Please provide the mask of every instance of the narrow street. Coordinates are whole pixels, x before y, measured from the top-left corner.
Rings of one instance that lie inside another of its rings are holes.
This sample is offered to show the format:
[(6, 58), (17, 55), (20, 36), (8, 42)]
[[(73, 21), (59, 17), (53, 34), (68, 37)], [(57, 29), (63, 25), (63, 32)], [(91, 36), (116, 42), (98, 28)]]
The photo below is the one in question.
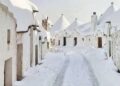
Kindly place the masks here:
[[(15, 86), (34, 86), (32, 85), (39, 86), (103, 86), (107, 85), (111, 86), (116, 83), (120, 83), (117, 81), (120, 80), (120, 76), (116, 75), (118, 74), (114, 72), (116, 71), (112, 69), (116, 67), (112, 66), (111, 67), (113, 68), (111, 68), (106, 65), (111, 65), (110, 61), (108, 61), (108, 64), (103, 64), (105, 66), (109, 68), (110, 69), (107, 69), (103, 67), (102, 70), (100, 69), (96, 69), (94, 66), (96, 66), (98, 68), (99, 68), (103, 65), (101, 63), (101, 66), (96, 63), (97, 61), (93, 60), (94, 59), (96, 58), (100, 63), (100, 59), (102, 62), (105, 61), (105, 57), (106, 58), (104, 53), (102, 50), (96, 49), (79, 47), (73, 48), (68, 47), (66, 48), (59, 47), (57, 50), (50, 52), (45, 56), (45, 59), (42, 64), (34, 68), (27, 72), (25, 77), (22, 81), (18, 82), (15, 83)], [(109, 77), (113, 77), (113, 82), (109, 83), (109, 79), (106, 78), (111, 78)], [(108, 74), (104, 75), (104, 72), (100, 72), (103, 71), (104, 71), (107, 70), (109, 71)], [(92, 61), (91, 62), (89, 58), (91, 58)], [(95, 55), (96, 52), (97, 56), (97, 58)], [(100, 57), (98, 57), (98, 52), (99, 54)], [(88, 52), (89, 50), (89, 54)], [(94, 65), (93, 67), (93, 63)], [(103, 75), (101, 75), (102, 73)], [(103, 77), (103, 81), (102, 79)], [(95, 57), (92, 57), (93, 56)]]

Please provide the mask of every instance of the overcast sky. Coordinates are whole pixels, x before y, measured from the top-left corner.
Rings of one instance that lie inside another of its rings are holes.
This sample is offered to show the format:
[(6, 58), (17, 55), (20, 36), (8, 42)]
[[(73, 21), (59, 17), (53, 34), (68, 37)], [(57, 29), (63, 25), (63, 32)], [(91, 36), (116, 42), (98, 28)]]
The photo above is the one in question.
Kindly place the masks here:
[(86, 22), (90, 20), (90, 17), (93, 11), (96, 11), (98, 15), (99, 15), (105, 11), (110, 5), (111, 2), (113, 1), (114, 3), (115, 8), (118, 8), (116, 9), (120, 8), (120, 0), (36, 0), (38, 2), (35, 4), (39, 4), (39, 6), (40, 12), (42, 16), (50, 16), (48, 17), (52, 20), (51, 21), (55, 22), (62, 13), (66, 16), (69, 21), (72, 22), (76, 16), (80, 21), (85, 22)]

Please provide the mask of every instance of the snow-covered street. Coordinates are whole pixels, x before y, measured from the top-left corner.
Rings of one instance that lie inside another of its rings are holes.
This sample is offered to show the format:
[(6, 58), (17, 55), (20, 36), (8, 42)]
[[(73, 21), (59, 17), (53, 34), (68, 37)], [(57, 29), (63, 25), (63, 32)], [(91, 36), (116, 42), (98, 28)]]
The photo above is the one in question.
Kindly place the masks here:
[(119, 0), (112, 0), (115, 2), (111, 2), (111, 0), (51, 0), (0, 0), (0, 40), (1, 38), (0, 45), (0, 86), (120, 86), (120, 4)]
[(119, 83), (120, 85), (119, 79), (120, 81), (120, 76), (116, 71), (116, 69), (111, 60), (111, 59), (106, 60), (106, 57), (104, 52), (102, 49), (98, 49), (81, 47), (77, 47), (73, 48), (74, 47), (70, 47), (60, 48), (60, 47), (53, 51), (49, 52), (45, 57), (45, 58), (42, 62), (42, 64), (41, 64), (36, 67), (32, 68), (28, 71), (26, 72), (25, 77), (22, 81), (18, 82), (15, 83), (15, 86), (118, 86)]

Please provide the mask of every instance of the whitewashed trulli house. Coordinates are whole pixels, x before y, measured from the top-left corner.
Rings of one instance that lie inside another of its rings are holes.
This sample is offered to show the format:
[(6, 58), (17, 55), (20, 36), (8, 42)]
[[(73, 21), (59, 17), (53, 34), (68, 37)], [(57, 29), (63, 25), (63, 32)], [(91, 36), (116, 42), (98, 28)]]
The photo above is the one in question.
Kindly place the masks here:
[[(33, 14), (32, 16), (31, 12), (28, 13), (29, 17), (28, 21), (32, 21), (30, 22), (32, 23), (28, 22), (24, 28), (23, 26), (24, 30), (17, 30), (17, 55), (18, 63), (17, 63), (18, 65), (17, 70), (20, 70), (16, 73), (18, 73), (18, 80), (22, 80), (21, 79), (25, 73), (25, 71), (26, 71), (31, 67), (33, 67), (38, 64), (40, 60), (39, 56), (40, 54), (39, 55), (40, 51), (39, 53), (40, 50), (39, 45), (40, 47), (39, 40), (39, 35), (38, 37), (40, 30), (40, 29), (37, 23), (34, 22), (35, 19), (33, 19)], [(26, 17), (28, 17), (27, 15)]]
[(95, 39), (93, 31), (91, 28), (91, 23), (89, 22), (87, 23), (86, 23), (77, 27), (79, 28), (77, 30), (80, 34), (79, 42), (80, 42), (79, 46), (95, 46), (94, 43), (94, 37)]
[(34, 5), (34, 4), (29, 1), (25, 1), (24, 3), (24, 1), (18, 4), (18, 3), (13, 2), (10, 0), (2, 0), (2, 4), (3, 2), (10, 10), (11, 11), (12, 11), (16, 19), (17, 25), (17, 31), (16, 29), (17, 33), (17, 60), (16, 58), (17, 64), (17, 80), (21, 80), (23, 77), (25, 73), (25, 71), (26, 71), (31, 67), (36, 66), (34, 65), (38, 63), (39, 52), (38, 39), (38, 32), (39, 30), (36, 19), (35, 18), (36, 16), (35, 15), (37, 11), (36, 9), (38, 8)]
[(72, 24), (71, 24), (64, 30), (59, 33), (59, 37), (63, 38), (65, 42), (65, 38), (66, 40), (66, 46), (77, 46), (79, 43), (80, 34), (79, 33), (77, 30), (77, 27), (81, 24), (78, 20), (77, 17), (73, 22)]
[(68, 21), (64, 15), (62, 14), (60, 17), (53, 26), (50, 31), (52, 39), (52, 44), (58, 46), (58, 45), (62, 46), (66, 45), (65, 42), (66, 38), (64, 37), (59, 37), (58, 33), (59, 35), (59, 31), (60, 32), (64, 30), (70, 25)]
[(120, 72), (120, 61), (119, 63), (120, 59), (119, 52), (120, 47), (118, 46), (120, 46), (119, 42), (120, 44), (119, 33), (120, 35), (119, 29), (120, 31), (119, 27), (120, 29), (120, 19), (119, 14), (120, 16), (120, 10), (118, 10), (114, 12), (108, 19), (107, 26), (106, 24), (107, 28), (107, 44), (106, 48), (107, 54), (108, 57), (112, 57), (115, 64), (118, 69), (118, 72)]
[[(101, 16), (98, 21), (96, 33), (96, 36), (98, 36), (98, 41), (102, 40), (100, 41), (102, 42), (101, 45), (99, 41), (98, 43), (100, 44), (97, 44), (102, 46), (100, 47), (106, 47), (107, 42), (106, 39), (107, 41), (108, 27), (109, 27), (107, 22), (110, 21), (110, 17), (115, 13), (115, 11), (113, 3), (113, 1), (110, 6)], [(98, 45), (98, 47), (99, 47), (99, 46)]]
[(1, 19), (0, 24), (0, 40), (1, 38), (0, 43), (0, 86), (13, 86), (13, 84), (16, 80), (16, 51), (17, 53), (16, 46), (17, 48), (16, 43), (16, 27), (17, 29), (16, 21), (13, 15), (9, 10), (7, 6), (6, 6), (1, 3), (0, 4), (0, 21)]
[(82, 44), (86, 45), (86, 44), (93, 47), (100, 48), (105, 47), (107, 42), (106, 39), (107, 41), (107, 37), (106, 37), (108, 29), (108, 25), (106, 24), (109, 24), (105, 22), (109, 21), (109, 19), (114, 12), (115, 12), (114, 9), (113, 3), (111, 3), (111, 6), (104, 12), (100, 18), (98, 18), (96, 12), (93, 12), (93, 15), (91, 17), (91, 22), (87, 23), (83, 25), (80, 25), (78, 28), (78, 32), (79, 30), (80, 36), (81, 34), (83, 38), (81, 39), (84, 39), (84, 43)]

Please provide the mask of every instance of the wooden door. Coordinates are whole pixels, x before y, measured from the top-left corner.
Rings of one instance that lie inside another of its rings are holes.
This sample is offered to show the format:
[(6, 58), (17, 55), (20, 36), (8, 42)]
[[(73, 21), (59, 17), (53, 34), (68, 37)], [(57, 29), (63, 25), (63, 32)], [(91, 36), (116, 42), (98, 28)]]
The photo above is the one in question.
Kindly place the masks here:
[(102, 37), (98, 37), (98, 48), (102, 48)]
[(19, 81), (23, 78), (22, 75), (23, 77), (22, 70), (22, 66), (23, 54), (23, 44), (18, 44), (17, 47), (17, 80)]
[(4, 86), (12, 86), (12, 58), (9, 59), (5, 61), (4, 70)]

